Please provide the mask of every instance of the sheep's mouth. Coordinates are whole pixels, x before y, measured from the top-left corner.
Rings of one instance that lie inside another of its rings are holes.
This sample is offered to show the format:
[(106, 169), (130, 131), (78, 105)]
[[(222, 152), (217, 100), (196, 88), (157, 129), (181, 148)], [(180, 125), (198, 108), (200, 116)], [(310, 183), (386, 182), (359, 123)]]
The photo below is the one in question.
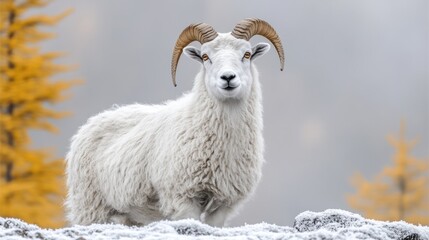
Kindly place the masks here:
[(234, 89), (238, 87), (233, 87), (229, 85), (225, 87), (222, 89), (229, 91), (233, 90)]

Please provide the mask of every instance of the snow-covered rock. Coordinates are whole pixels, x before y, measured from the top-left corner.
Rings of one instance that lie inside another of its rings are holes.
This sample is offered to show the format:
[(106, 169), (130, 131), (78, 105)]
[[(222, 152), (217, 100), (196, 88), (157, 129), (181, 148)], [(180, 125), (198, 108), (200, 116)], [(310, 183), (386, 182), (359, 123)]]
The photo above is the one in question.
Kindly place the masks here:
[(143, 227), (129, 227), (121, 225), (103, 224), (94, 224), (90, 226), (76, 226), (53, 230), (40, 228), (16, 219), (8, 218), (0, 218), (0, 239), (126, 239), (310, 239), (314, 240), (321, 239), (373, 239), (388, 240), (392, 239), (399, 240), (429, 240), (429, 227), (413, 225), (405, 222), (385, 222), (366, 219), (356, 214), (341, 210), (328, 210), (318, 213), (309, 211), (299, 214), (295, 219), (294, 227), (280, 226), (264, 223), (227, 228), (214, 228), (194, 220), (166, 221), (157, 222)]

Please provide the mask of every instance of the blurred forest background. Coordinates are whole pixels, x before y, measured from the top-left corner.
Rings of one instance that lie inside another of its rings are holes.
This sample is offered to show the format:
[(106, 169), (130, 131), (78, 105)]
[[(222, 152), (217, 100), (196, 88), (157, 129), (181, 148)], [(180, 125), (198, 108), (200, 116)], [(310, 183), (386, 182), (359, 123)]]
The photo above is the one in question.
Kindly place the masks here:
[[(278, 60), (273, 50), (257, 62), (263, 86), (264, 106), (264, 133), (266, 144), (264, 175), (255, 195), (232, 221), (230, 225), (263, 222), (292, 226), (295, 215), (306, 210), (318, 211), (330, 208), (339, 208), (360, 213), (367, 217), (385, 220), (404, 220), (415, 223), (429, 224), (429, 175), (429, 2), (422, 0), (402, 1), (398, 0), (362, 1), (311, 0), (295, 1), (179, 1), (167, 0), (148, 2), (144, 1), (82, 0), (71, 1), (13, 0), (0, 0), (0, 217), (16, 217), (46, 227), (64, 226), (62, 203), (65, 192), (63, 180), (63, 159), (72, 136), (89, 117), (116, 104), (155, 103), (174, 98), (191, 89), (193, 78), (200, 66), (182, 57), (177, 74), (178, 88), (172, 87), (170, 73), (171, 52), (178, 35), (190, 23), (207, 22), (220, 32), (229, 32), (240, 19), (257, 16), (272, 24), (283, 41), (286, 53), (286, 67), (284, 72), (278, 71)], [(63, 79), (85, 79), (84, 85), (76, 86), (77, 81)], [(256, 36), (251, 43), (267, 40)], [(46, 134), (57, 131), (56, 135)]]
[(44, 7), (49, 2), (40, 0), (17, 1), (9, 0), (1, 0), (0, 5), (0, 39), (1, 43), (0, 54), (0, 194), (0, 216), (14, 217), (46, 227), (60, 227), (64, 225), (62, 206), (65, 190), (63, 182), (64, 164), (63, 159), (55, 159), (51, 151), (47, 149), (34, 149), (30, 147), (31, 141), (29, 134), (29, 129), (38, 129), (53, 132), (59, 130), (48, 120), (65, 117), (66, 113), (50, 109), (49, 105), (63, 100), (65, 96), (63, 92), (76, 82), (53, 79), (54, 75), (70, 69), (53, 61), (62, 54), (55, 52), (43, 52), (37, 43), (52, 38), (54, 34), (39, 30), (44, 26), (52, 26), (62, 19), (66, 13), (54, 16), (36, 15), (26, 15), (30, 9)]

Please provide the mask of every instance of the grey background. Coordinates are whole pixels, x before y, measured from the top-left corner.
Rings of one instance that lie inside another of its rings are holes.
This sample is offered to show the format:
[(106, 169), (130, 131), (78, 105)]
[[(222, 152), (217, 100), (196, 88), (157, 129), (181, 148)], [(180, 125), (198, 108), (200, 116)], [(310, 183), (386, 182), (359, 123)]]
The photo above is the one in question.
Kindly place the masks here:
[[(407, 138), (419, 138), (419, 143), (412, 152), (417, 157), (429, 157), (429, 18), (429, 1), (379, 0), (350, 1), (346, 0), (252, 1), (191, 1), (81, 0), (69, 1), (53, 1), (49, 6), (32, 13), (54, 14), (73, 7), (74, 12), (55, 27), (47, 29), (58, 34), (57, 38), (43, 43), (43, 50), (63, 51), (68, 54), (57, 62), (77, 65), (76, 71), (56, 77), (85, 79), (85, 84), (72, 88), (70, 100), (52, 107), (73, 112), (73, 116), (54, 122), (62, 130), (56, 136), (36, 131), (32, 133), (34, 146), (55, 148), (57, 157), (65, 156), (70, 138), (88, 118), (116, 104), (145, 103), (156, 103), (179, 97), (182, 93), (191, 89), (193, 78), (201, 66), (182, 56), (177, 72), (178, 88), (172, 86), (170, 74), (171, 51), (180, 32), (189, 24), (202, 21), (211, 24), (218, 32), (229, 32), (239, 20), (248, 17), (258, 17), (266, 20), (274, 26), (283, 41), (286, 54), (286, 69), (280, 73), (277, 55), (273, 50), (256, 62), (261, 75), (264, 99), (264, 133), (266, 144), (264, 175), (256, 193), (230, 225), (263, 222), (291, 225), (296, 215), (305, 210), (319, 211), (329, 208), (349, 209), (345, 199), (346, 194), (354, 192), (349, 180), (356, 171), (369, 178), (391, 163), (393, 149), (386, 141), (386, 135), (398, 133), (401, 119), (407, 120)], [(251, 42), (268, 41), (256, 36)]]

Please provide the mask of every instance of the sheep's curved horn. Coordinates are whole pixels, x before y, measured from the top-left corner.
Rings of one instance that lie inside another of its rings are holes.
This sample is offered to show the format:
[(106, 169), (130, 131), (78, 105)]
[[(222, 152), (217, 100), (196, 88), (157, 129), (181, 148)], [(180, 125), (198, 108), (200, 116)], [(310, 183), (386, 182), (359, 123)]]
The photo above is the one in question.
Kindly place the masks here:
[(250, 39), (255, 35), (259, 35), (263, 36), (269, 40), (270, 40), (276, 49), (280, 60), (280, 70), (283, 71), (285, 58), (284, 55), (284, 51), (279, 37), (274, 29), (270, 24), (263, 20), (255, 18), (249, 18), (241, 21), (237, 24), (231, 33), (231, 35), (238, 39), (244, 39), (248, 41)]
[(200, 23), (196, 24), (192, 24), (185, 28), (180, 35), (177, 40), (173, 52), (171, 66), (171, 70), (172, 78), (174, 86), (177, 86), (175, 78), (177, 66), (180, 57), (182, 53), (184, 47), (185, 47), (189, 44), (194, 41), (198, 41), (202, 44), (211, 41), (217, 37), (218, 33), (209, 25), (205, 23)]

